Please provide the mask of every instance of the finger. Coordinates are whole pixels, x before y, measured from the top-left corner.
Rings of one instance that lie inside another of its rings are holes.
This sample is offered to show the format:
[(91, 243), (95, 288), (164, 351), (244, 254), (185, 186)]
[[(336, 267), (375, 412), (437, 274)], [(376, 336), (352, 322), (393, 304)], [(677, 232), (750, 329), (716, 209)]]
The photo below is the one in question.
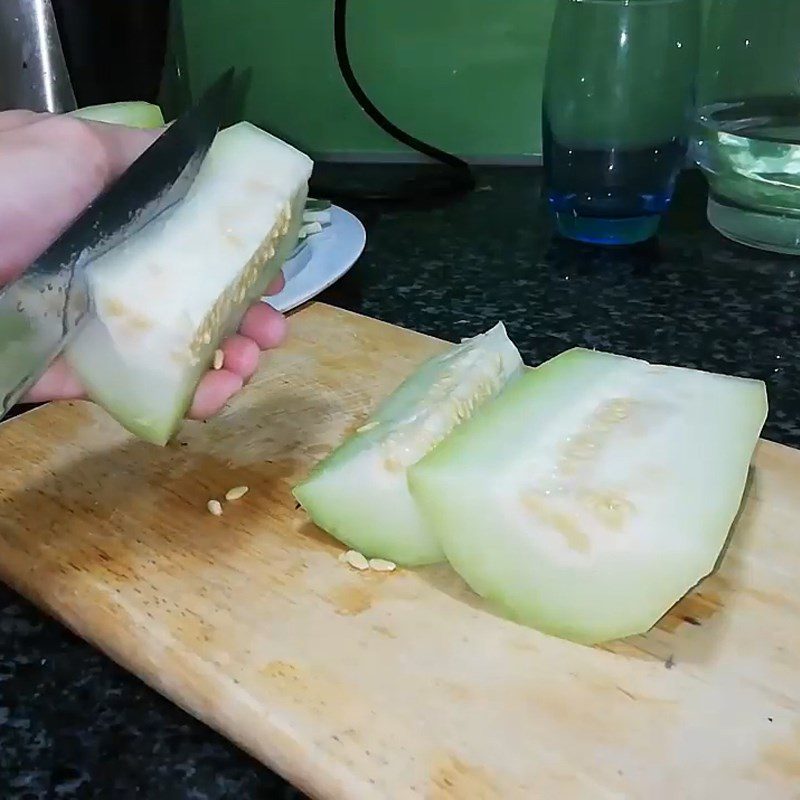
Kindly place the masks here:
[(16, 109), (0, 112), (0, 132), (22, 127), (40, 119), (42, 115), (40, 113), (28, 110)]
[(201, 380), (196, 391), (188, 416), (192, 419), (199, 420), (207, 419), (217, 414), (224, 406), (243, 386), (243, 380), (241, 376), (226, 369), (208, 372)]
[(251, 339), (238, 334), (230, 337), (223, 343), (221, 348), (224, 354), (223, 367), (246, 380), (252, 377), (258, 366), (260, 354), (259, 346)]
[(90, 126), (103, 145), (105, 151), (109, 173), (109, 180), (113, 180), (120, 175), (164, 132), (165, 128), (145, 129), (135, 128), (114, 124), (88, 120), (84, 123)]
[(51, 366), (47, 371), (23, 398), (21, 402), (34, 403), (40, 403), (54, 400), (83, 399), (85, 395), (84, 389), (64, 360), (59, 358)]
[(240, 334), (251, 339), (263, 350), (272, 349), (281, 345), (286, 338), (287, 326), (286, 321), (282, 314), (266, 303), (258, 302), (247, 311), (240, 326)]
[(285, 287), (285, 278), (282, 270), (275, 279), (268, 286), (265, 293), (268, 296), (275, 295), (281, 292)]

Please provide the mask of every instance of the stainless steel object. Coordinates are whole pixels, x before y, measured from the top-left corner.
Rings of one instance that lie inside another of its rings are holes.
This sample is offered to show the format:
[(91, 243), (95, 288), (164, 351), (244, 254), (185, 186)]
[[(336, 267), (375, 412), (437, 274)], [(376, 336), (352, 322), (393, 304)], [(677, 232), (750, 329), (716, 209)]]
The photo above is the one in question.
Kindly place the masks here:
[(86, 266), (123, 242), (185, 196), (195, 179), (222, 121), (234, 75), (231, 68), (214, 84), (197, 103), (174, 122), (117, 180), (86, 208), (58, 239), (17, 279), (0, 290), (0, 420), (26, 392), (79, 331), (92, 310)]
[(75, 110), (76, 101), (50, 0), (0, 0), (0, 110), (23, 109), (60, 113)]

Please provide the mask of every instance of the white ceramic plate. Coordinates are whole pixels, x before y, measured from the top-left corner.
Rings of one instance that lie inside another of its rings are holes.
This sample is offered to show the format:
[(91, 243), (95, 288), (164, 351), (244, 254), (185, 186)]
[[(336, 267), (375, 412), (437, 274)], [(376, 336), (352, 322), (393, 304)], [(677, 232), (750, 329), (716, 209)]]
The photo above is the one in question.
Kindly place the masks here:
[(366, 239), (366, 233), (363, 225), (353, 214), (337, 206), (331, 205), (331, 223), (321, 232), (310, 237), (306, 246), (295, 256), (284, 264), (285, 287), (279, 294), (263, 299), (281, 312), (287, 312), (312, 298), (330, 286), (350, 269), (364, 250)]

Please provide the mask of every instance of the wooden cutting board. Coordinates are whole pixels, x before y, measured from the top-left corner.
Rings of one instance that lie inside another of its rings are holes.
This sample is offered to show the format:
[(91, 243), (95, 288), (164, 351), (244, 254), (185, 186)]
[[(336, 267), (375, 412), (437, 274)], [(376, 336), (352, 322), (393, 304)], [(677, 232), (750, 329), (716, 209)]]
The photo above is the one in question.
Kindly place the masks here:
[[(446, 567), (363, 575), (337, 561), (341, 548), (296, 511), (289, 488), (419, 362), (445, 345), (427, 337), (318, 304), (293, 315), (289, 346), (267, 358), (260, 374), (227, 412), (209, 424), (190, 423), (176, 445), (161, 449), (134, 440), (90, 404), (51, 405), (0, 426), (2, 506), (0, 529), (0, 577), (168, 697), (243, 747), (315, 798), (341, 800), (651, 798), (800, 798), (800, 453), (771, 443), (760, 444), (748, 497), (721, 570), (677, 606), (650, 634), (599, 649), (571, 644), (500, 619), (484, 607)], [(242, 483), (251, 491), (217, 518), (208, 513), (205, 502)]]

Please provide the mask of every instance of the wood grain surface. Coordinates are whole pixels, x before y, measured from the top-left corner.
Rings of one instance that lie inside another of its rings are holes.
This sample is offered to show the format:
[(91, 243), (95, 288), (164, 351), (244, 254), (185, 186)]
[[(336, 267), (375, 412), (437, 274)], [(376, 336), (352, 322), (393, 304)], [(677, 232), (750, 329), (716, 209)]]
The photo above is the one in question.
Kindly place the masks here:
[[(671, 611), (650, 634), (595, 649), (568, 643), (503, 620), (478, 601), (446, 567), (381, 574), (361, 574), (336, 560), (342, 548), (308, 522), (289, 494), (292, 484), (424, 358), (446, 346), (437, 340), (315, 303), (291, 317), (289, 345), (266, 358), (260, 373), (231, 407), (209, 424), (189, 423), (175, 444), (162, 449), (136, 441), (90, 403), (54, 404), (2, 424), (0, 577), (196, 717), (217, 729), (319, 800), (655, 798), (800, 799), (800, 453), (762, 441), (745, 503), (721, 569)], [(248, 494), (212, 517), (205, 504), (239, 483), (251, 487)]]

